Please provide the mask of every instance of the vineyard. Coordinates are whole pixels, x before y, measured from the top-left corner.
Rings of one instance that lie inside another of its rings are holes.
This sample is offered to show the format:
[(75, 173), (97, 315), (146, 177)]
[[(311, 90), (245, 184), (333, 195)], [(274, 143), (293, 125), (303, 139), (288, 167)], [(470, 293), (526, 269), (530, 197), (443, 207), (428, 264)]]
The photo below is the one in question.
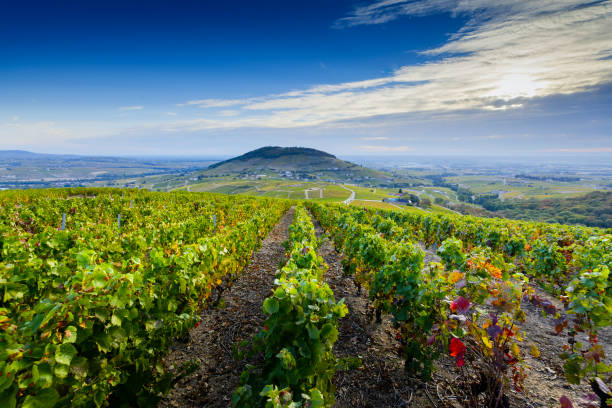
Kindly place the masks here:
[(612, 326), (612, 230), (441, 214), (425, 214), (343, 205), (203, 193), (155, 193), (125, 189), (60, 189), (0, 193), (0, 292), (0, 407), (126, 406), (303, 407), (352, 406), (519, 407), (529, 406), (606, 407), (610, 402)]

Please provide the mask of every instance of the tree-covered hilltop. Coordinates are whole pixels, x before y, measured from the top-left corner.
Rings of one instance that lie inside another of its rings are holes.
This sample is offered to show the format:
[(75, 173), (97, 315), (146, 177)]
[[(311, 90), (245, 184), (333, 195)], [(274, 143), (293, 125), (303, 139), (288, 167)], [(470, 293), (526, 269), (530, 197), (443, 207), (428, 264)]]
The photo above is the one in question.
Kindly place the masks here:
[(323, 178), (337, 180), (347, 180), (384, 179), (390, 176), (384, 172), (367, 168), (350, 162), (344, 161), (329, 153), (310, 148), (268, 146), (257, 149), (236, 157), (212, 165), (203, 173), (208, 174), (228, 174), (279, 173), (283, 172), (299, 173), (301, 177), (306, 178), (316, 175)]
[(211, 165), (210, 168), (216, 168), (231, 162), (244, 161), (251, 159), (275, 159), (287, 156), (303, 156), (315, 158), (324, 157), (332, 159), (336, 159), (335, 155), (312, 148), (294, 147), (267, 146), (246, 153), (242, 155)]

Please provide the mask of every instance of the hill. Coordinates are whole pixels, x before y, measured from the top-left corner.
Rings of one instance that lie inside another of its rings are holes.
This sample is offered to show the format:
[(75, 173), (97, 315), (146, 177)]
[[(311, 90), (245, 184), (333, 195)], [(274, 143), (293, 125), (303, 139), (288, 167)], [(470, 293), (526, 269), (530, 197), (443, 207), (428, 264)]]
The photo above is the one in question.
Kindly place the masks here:
[(350, 180), (383, 179), (390, 176), (386, 173), (360, 166), (350, 162), (344, 161), (329, 153), (310, 148), (268, 146), (251, 151), (240, 156), (211, 165), (205, 173), (209, 175), (261, 174), (270, 175), (282, 175), (290, 173), (300, 178), (317, 178), (339, 180)]

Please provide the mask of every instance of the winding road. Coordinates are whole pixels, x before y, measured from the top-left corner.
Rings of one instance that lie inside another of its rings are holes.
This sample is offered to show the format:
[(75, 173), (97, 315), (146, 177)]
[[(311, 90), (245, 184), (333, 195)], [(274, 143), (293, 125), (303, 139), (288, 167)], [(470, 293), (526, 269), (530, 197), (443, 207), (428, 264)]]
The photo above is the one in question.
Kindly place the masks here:
[(341, 185), (341, 187), (351, 192), (351, 195), (347, 199), (343, 201), (344, 204), (349, 205), (355, 198), (355, 192), (352, 190), (348, 188), (343, 185)]

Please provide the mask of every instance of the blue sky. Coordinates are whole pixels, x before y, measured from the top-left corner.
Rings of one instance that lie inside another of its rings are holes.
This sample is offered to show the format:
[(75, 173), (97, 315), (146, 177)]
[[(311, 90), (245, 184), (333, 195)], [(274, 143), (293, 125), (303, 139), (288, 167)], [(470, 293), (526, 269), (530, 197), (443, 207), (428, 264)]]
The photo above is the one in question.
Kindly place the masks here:
[(612, 1), (540, 0), (506, 0), (495, 2), (480, 0), (336, 0), (325, 1), (163, 2), (93, 1), (15, 2), (5, 5), (0, 21), (0, 149), (23, 149), (41, 152), (128, 155), (235, 155), (263, 145), (302, 145), (347, 155), (552, 155), (573, 156), (612, 155)]

